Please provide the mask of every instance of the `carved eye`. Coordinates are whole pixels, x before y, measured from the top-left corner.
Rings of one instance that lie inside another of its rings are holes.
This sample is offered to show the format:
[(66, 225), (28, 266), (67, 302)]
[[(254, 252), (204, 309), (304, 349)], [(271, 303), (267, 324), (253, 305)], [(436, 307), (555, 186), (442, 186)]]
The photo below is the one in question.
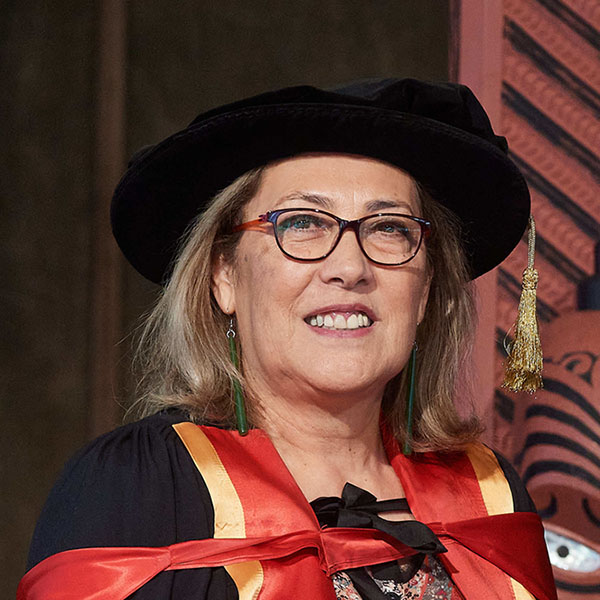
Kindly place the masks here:
[(567, 537), (545, 529), (545, 539), (549, 554), (551, 564), (556, 567), (567, 571), (587, 573), (593, 572), (600, 569), (600, 553), (596, 552), (586, 545)]

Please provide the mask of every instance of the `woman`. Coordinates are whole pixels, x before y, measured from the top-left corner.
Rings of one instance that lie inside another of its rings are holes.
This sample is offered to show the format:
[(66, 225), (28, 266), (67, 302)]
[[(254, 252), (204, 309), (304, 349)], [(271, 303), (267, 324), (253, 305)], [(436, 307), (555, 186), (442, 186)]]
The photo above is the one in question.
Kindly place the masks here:
[(529, 196), (523, 177), (507, 157), (505, 140), (494, 135), (483, 109), (466, 87), (402, 80), (362, 82), (331, 92), (305, 87), (285, 89), (252, 98), (200, 115), (186, 130), (137, 155), (115, 193), (112, 215), (115, 235), (128, 260), (147, 278), (165, 284), (165, 291), (150, 319), (142, 342), (146, 392), (140, 404), (147, 417), (96, 440), (69, 464), (47, 503), (32, 542), (29, 571), (20, 586), (20, 597), (149, 598), (555, 598), (541, 527), (528, 496), (505, 461), (475, 441), (480, 429), (475, 419), (461, 421), (451, 402), (474, 318), (469, 280), (496, 266), (516, 246), (528, 222)]

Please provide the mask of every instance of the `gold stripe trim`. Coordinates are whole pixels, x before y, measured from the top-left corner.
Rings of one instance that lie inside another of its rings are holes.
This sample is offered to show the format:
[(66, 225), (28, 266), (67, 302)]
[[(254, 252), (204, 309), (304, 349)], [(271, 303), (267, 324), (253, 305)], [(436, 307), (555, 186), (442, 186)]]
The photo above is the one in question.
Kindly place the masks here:
[[(206, 483), (214, 509), (214, 538), (245, 538), (245, 521), (242, 503), (230, 478), (213, 445), (200, 427), (189, 421), (172, 425), (175, 431), (188, 451), (195, 465)], [(263, 568), (259, 560), (224, 566), (237, 587), (240, 600), (256, 600), (263, 584), (264, 578)]]
[(467, 449), (467, 454), (474, 469), (478, 481), (485, 506), (489, 515), (505, 514), (514, 512), (514, 508), (511, 489), (497, 460), (493, 452), (488, 448), (481, 444), (474, 444)]
[[(489, 515), (505, 514), (514, 512), (514, 505), (510, 486), (492, 450), (481, 444), (474, 444), (467, 449), (467, 455), (474, 469), (478, 481), (485, 506)], [(535, 600), (534, 596), (527, 591), (522, 584), (511, 578), (510, 579), (515, 600)]]
[(515, 598), (515, 600), (536, 600), (534, 596), (526, 590), (522, 584), (515, 580), (511, 578), (511, 581)]

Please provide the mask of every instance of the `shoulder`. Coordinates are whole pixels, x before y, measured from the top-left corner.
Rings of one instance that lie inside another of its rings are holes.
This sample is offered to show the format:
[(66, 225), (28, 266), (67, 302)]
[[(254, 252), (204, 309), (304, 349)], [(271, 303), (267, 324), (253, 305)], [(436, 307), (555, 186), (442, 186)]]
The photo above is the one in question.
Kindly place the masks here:
[(494, 449), (493, 452), (504, 475), (510, 487), (513, 498), (514, 512), (536, 512), (536, 508), (527, 490), (520, 477), (508, 459)]
[[(164, 480), (164, 476), (168, 474), (172, 477), (178, 475), (173, 470), (174, 457), (183, 449), (173, 428), (174, 424), (187, 420), (186, 416), (179, 412), (165, 413), (156, 414), (136, 422), (122, 426), (93, 440), (68, 461), (52, 492), (59, 495), (64, 492), (92, 495), (106, 501), (106, 494), (113, 492), (121, 497), (134, 487), (134, 482), (146, 487), (153, 484), (153, 480), (159, 476)], [(161, 490), (157, 486), (153, 486), (156, 492)], [(117, 484), (122, 484), (119, 488), (112, 489)]]
[(498, 452), (481, 443), (475, 443), (470, 446), (466, 453), (470, 460), (477, 476), (481, 484), (485, 481), (491, 482), (496, 481), (501, 477), (508, 485), (512, 499), (512, 504), (514, 508), (514, 512), (536, 512), (535, 506), (532, 501), (524, 485), (516, 471), (508, 459)]
[(29, 559), (29, 568), (52, 554), (73, 548), (103, 546), (159, 546), (211, 535), (213, 524), (212, 506), (205, 484), (173, 428), (174, 424), (187, 420), (186, 416), (178, 412), (164, 412), (121, 427), (94, 440), (74, 456), (67, 464), (51, 492), (42, 512), (33, 537)]

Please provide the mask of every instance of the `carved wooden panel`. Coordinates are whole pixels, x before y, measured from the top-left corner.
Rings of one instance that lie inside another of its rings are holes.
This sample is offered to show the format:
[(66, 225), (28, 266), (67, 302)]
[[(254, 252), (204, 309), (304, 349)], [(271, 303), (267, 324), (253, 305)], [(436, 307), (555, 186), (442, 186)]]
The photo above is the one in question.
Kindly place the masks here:
[[(532, 204), (538, 232), (536, 265), (541, 274), (538, 292), (538, 311), (543, 339), (544, 325), (577, 309), (577, 284), (594, 272), (594, 248), (600, 236), (600, 2), (596, 0), (504, 0), (503, 78), (502, 87), (502, 129), (509, 141), (512, 157), (525, 173), (532, 193)], [(503, 372), (502, 365), (505, 355), (503, 340), (509, 339), (516, 314), (522, 271), (526, 263), (526, 246), (523, 241), (512, 255), (500, 266), (498, 281), (498, 303), (496, 323), (497, 355), (496, 382), (500, 385)], [(495, 437), (498, 447), (510, 457), (517, 451), (509, 431), (520, 398), (497, 387)]]

